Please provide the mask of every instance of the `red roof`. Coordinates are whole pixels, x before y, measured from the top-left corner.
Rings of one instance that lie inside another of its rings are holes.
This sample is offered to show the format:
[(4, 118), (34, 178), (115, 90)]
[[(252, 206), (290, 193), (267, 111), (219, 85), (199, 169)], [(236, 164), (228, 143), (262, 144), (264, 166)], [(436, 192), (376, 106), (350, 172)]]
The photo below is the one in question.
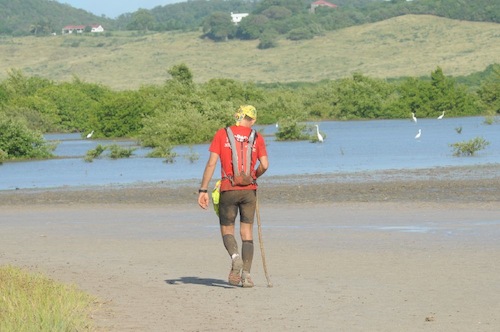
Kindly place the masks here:
[(312, 5), (319, 6), (326, 6), (330, 7), (335, 8), (338, 6), (336, 5), (323, 0), (318, 0), (320, 1), (316, 1), (312, 3)]
[(92, 24), (90, 25), (69, 25), (64, 27), (63, 29), (71, 30), (78, 29), (82, 29), (82, 30), (86, 28), (87, 26), (91, 26), (93, 28), (97, 28), (101, 25), (97, 24)]

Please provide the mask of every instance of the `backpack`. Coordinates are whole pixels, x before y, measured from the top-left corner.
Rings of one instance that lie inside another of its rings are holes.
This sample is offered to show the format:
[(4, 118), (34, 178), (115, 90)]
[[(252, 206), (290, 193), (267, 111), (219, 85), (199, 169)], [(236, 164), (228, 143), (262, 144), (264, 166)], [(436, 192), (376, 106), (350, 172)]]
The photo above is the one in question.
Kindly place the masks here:
[[(228, 178), (233, 186), (246, 186), (254, 183), (255, 181), (251, 175), (251, 168), (252, 152), (256, 137), (256, 131), (252, 129), (247, 141), (236, 142), (234, 135), (229, 126), (225, 129), (230, 144), (232, 157), (233, 176), (224, 176)], [(246, 143), (248, 143), (246, 151), (243, 151)]]

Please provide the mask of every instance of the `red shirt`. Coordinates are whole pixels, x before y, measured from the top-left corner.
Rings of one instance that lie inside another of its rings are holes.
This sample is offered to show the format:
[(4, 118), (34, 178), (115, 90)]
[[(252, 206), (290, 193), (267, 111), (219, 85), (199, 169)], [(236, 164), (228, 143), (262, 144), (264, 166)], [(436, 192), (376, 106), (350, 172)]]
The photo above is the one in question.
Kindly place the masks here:
[[(216, 153), (219, 155), (221, 162), (221, 178), (223, 179), (221, 183), (221, 191), (236, 190), (254, 190), (258, 187), (255, 183), (247, 186), (232, 186), (228, 178), (224, 179), (226, 176), (233, 175), (232, 154), (230, 145), (225, 128), (221, 128), (215, 135), (209, 148), (209, 151)], [(254, 179), (256, 179), (255, 173), (257, 161), (262, 157), (267, 155), (267, 153), (264, 139), (262, 135), (257, 133), (252, 152), (251, 167), (251, 174)], [(243, 140), (248, 141), (248, 138), (251, 132), (251, 128), (240, 126), (230, 126), (231, 129), (235, 137), (236, 142)]]

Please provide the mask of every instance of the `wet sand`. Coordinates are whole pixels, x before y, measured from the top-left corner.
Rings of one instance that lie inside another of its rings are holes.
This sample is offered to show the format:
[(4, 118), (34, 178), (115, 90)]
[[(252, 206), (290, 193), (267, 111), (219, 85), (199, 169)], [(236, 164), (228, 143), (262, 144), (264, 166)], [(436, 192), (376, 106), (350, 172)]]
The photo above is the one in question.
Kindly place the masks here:
[(73, 284), (98, 297), (100, 305), (93, 318), (98, 331), (497, 331), (500, 324), (500, 266), (500, 164), (482, 167), (380, 172), (287, 178), (262, 178), (259, 191), (260, 212), (267, 265), (273, 287), (268, 288), (255, 228), (255, 253), (252, 274), (256, 287), (249, 289), (228, 286), (229, 259), (221, 241), (215, 213), (201, 209), (196, 205), (197, 183), (165, 183), (93, 188), (0, 191), (0, 264), (10, 264), (45, 273), (57, 280)]

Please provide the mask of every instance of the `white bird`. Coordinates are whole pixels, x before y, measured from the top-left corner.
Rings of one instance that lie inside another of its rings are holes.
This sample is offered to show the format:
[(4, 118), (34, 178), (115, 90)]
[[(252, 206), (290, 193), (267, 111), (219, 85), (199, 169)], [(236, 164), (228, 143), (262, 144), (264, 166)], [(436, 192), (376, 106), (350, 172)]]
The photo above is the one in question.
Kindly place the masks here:
[(421, 135), (421, 129), (419, 129), (417, 135), (416, 133), (415, 139), (419, 139)]
[(276, 128), (279, 128), (279, 124), (277, 122), (275, 125)]
[(315, 125), (317, 129), (317, 135), (318, 141), (322, 143), (323, 141), (323, 137), (320, 133), (319, 130), (319, 126), (317, 125)]
[(86, 137), (87, 139), (91, 138), (94, 132), (94, 130), (92, 130)]
[(445, 114), (445, 111), (443, 111), (441, 115), (437, 118), (439, 120), (443, 118)]
[(414, 112), (410, 113), (412, 114), (412, 120), (415, 122), (417, 122), (417, 119)]

